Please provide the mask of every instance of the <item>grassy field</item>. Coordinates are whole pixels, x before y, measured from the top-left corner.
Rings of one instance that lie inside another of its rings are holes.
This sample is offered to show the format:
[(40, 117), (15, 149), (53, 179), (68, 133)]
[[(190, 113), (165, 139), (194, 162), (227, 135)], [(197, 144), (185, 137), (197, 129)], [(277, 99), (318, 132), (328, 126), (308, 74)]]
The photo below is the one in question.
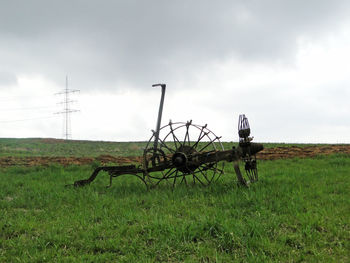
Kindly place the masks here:
[[(93, 157), (101, 155), (124, 156), (138, 156), (142, 155), (147, 142), (116, 142), (94, 141), (69, 141), (57, 139), (26, 138), (24, 139), (4, 138), (0, 138), (0, 157), (5, 156), (16, 156), (20, 157), (27, 156), (66, 156), (85, 157), (83, 156)], [(266, 143), (263, 143), (265, 148), (278, 147), (276, 146), (284, 147), (288, 147), (296, 144)], [(222, 142), (226, 150), (237, 144), (232, 142)], [(297, 144), (299, 146), (307, 146), (314, 145), (316, 144)]]
[(136, 156), (143, 154), (143, 150), (147, 143), (145, 142), (116, 142), (94, 141), (69, 141), (57, 139), (51, 139), (29, 138), (22, 139), (4, 138), (0, 138), (0, 156), (54, 156), (70, 156), (81, 157), (85, 156), (92, 157), (101, 155)]
[[(91, 173), (92, 167), (86, 166), (13, 167), (0, 169), (0, 262), (186, 262), (349, 262), (350, 240), (350, 157), (346, 155), (333, 155), (307, 159), (294, 159), (259, 162), (260, 181), (248, 189), (237, 186), (232, 165), (226, 165), (225, 174), (217, 183), (209, 187), (178, 187), (173, 190), (165, 186), (148, 191), (139, 179), (126, 176), (114, 180), (112, 188), (106, 189), (109, 176), (101, 174), (90, 186), (77, 189), (63, 186), (76, 180), (85, 178)], [(73, 155), (83, 156), (91, 149), (90, 153), (98, 156), (97, 143), (107, 148), (108, 143), (97, 142), (92, 147), (88, 142), (78, 143), (71, 150)], [(68, 146), (59, 152), (52, 153), (46, 144), (34, 155), (66, 154)], [(128, 155), (137, 153), (137, 143), (132, 143), (118, 152)], [(12, 147), (20, 147), (16, 144), (2, 151), (3, 156), (14, 152)], [(18, 155), (33, 155), (29, 150), (17, 151)], [(4, 138), (0, 145), (4, 149)]]

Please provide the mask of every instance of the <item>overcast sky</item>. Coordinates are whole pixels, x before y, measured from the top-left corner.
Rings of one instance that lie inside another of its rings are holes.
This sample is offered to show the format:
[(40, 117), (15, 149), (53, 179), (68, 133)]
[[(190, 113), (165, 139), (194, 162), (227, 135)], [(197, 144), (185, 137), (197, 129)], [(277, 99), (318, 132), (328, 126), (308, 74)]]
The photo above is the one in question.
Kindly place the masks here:
[(68, 74), (70, 89), (77, 89), (81, 92), (72, 94), (71, 99), (77, 101), (70, 106), (81, 111), (71, 115), (71, 130), (73, 139), (125, 141), (136, 140), (148, 140), (155, 126), (161, 90), (150, 86), (155, 83), (166, 83), (167, 87), (162, 124), (167, 124), (170, 118), (174, 122), (192, 120), (197, 124), (205, 124), (225, 141), (237, 141), (237, 123), (239, 114), (244, 113), (248, 116), (255, 141), (263, 142), (350, 143), (350, 73), (350, 1), (324, 0), (218, 0), (214, 1), (200, 0), (151, 0), (147, 1), (89, 0), (52, 1), (42, 0), (0, 0), (0, 137), (63, 137), (63, 116), (55, 113), (63, 110), (63, 96), (54, 94), (65, 89), (65, 79)]

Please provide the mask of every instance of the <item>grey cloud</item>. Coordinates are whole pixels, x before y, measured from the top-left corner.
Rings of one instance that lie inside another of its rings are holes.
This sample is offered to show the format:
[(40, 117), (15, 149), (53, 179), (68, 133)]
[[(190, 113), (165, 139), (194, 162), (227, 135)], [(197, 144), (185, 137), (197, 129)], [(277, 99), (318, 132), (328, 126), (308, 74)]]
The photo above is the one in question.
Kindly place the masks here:
[(85, 88), (99, 88), (118, 87), (126, 84), (133, 87), (143, 87), (159, 80), (172, 82), (185, 81), (203, 67), (215, 62), (220, 62), (232, 57), (252, 63), (258, 62), (271, 63), (278, 61), (293, 61), (297, 37), (304, 35), (317, 37), (325, 32), (330, 32), (347, 17), (350, 5), (348, 1), (228, 1), (163, 1), (159, 0), (147, 1), (82, 1), (55, 1), (36, 0), (32, 1), (8, 1), (1, 3), (0, 14), (0, 34), (1, 46), (0, 58), (8, 62), (10, 70), (14, 73), (41, 73), (59, 83), (67, 72), (78, 83)]
[(0, 70), (0, 87), (3, 86), (10, 87), (8, 86), (13, 86), (17, 84), (17, 79), (15, 75), (7, 72), (1, 72)]

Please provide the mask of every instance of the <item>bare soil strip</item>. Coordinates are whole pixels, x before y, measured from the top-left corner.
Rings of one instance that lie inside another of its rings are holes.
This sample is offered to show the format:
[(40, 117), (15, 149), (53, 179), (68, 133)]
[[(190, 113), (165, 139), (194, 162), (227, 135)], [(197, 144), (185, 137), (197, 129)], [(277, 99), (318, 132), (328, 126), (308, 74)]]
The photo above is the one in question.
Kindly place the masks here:
[[(0, 157), (0, 167), (19, 166), (47, 166), (51, 164), (60, 164), (65, 166), (70, 165), (83, 165), (90, 164), (97, 160), (101, 165), (112, 164), (120, 165), (133, 163), (137, 164), (142, 162), (142, 157), (126, 157), (106, 155), (102, 155), (95, 157)], [(326, 155), (338, 153), (346, 154), (350, 154), (350, 145), (331, 145), (327, 146), (311, 146), (301, 147), (297, 146), (269, 148), (265, 149), (257, 155), (257, 158), (261, 160), (270, 160), (292, 158), (297, 157), (301, 158), (312, 157), (319, 155)]]
[(326, 155), (339, 153), (344, 154), (350, 154), (350, 145), (328, 145), (326, 146), (308, 146), (302, 147), (296, 146), (282, 147), (268, 148), (257, 154), (257, 159), (267, 160), (284, 159), (289, 158), (293, 158), (297, 157), (300, 158), (313, 157), (319, 155)]

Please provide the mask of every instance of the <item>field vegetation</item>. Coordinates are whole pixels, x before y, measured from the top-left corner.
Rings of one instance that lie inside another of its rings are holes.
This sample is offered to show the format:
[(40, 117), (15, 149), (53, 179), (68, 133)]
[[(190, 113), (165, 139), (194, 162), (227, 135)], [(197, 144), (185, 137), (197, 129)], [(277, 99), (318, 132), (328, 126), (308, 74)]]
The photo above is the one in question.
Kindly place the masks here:
[[(93, 157), (101, 155), (124, 156), (138, 156), (142, 155), (147, 142), (119, 142), (97, 141), (91, 141), (77, 140), (69, 141), (58, 139), (51, 139), (29, 138), (22, 139), (6, 138), (0, 138), (0, 156), (16, 156), (20, 157), (25, 156), (56, 156)], [(290, 147), (296, 144), (271, 143), (264, 143), (264, 148), (283, 147)], [(223, 142), (224, 149), (228, 149), (237, 144), (232, 142)], [(318, 146), (325, 144), (298, 144), (297, 147)]]
[[(82, 188), (64, 187), (75, 181), (89, 176), (95, 164), (81, 166), (75, 165), (65, 166), (54, 164), (47, 166), (16, 166), (0, 168), (0, 262), (189, 262), (349, 262), (350, 240), (350, 156), (346, 154), (334, 154), (307, 158), (296, 158), (281, 160), (267, 160), (259, 162), (260, 181), (248, 188), (238, 187), (231, 163), (225, 166), (225, 173), (218, 182), (208, 187), (193, 186), (172, 188), (164, 186), (148, 191), (140, 180), (131, 176), (123, 176), (114, 180), (111, 188), (104, 188), (108, 183), (108, 175), (102, 174), (89, 186)], [(0, 142), (1, 156), (8, 156), (16, 153), (20, 155), (65, 155), (70, 147), (75, 156), (96, 156), (100, 154), (97, 145), (111, 150), (114, 154), (135, 155), (142, 153), (142, 143), (121, 143), (87, 142), (62, 142), (62, 151), (52, 150), (55, 146), (37, 146), (38, 152), (31, 151), (32, 141), (28, 142), (27, 150), (18, 151), (13, 148), (26, 148), (17, 143), (11, 144), (17, 139), (8, 139), (5, 151), (3, 138)]]
[(4, 138), (0, 138), (0, 156), (19, 156), (17, 157), (26, 156), (67, 156), (82, 157), (86, 156), (91, 157), (102, 155), (138, 156), (143, 154), (143, 150), (147, 143), (145, 142), (119, 142), (97, 141), (88, 141), (80, 140), (82, 141), (75, 140), (69, 141), (58, 139), (51, 139), (29, 138), (22, 139)]

